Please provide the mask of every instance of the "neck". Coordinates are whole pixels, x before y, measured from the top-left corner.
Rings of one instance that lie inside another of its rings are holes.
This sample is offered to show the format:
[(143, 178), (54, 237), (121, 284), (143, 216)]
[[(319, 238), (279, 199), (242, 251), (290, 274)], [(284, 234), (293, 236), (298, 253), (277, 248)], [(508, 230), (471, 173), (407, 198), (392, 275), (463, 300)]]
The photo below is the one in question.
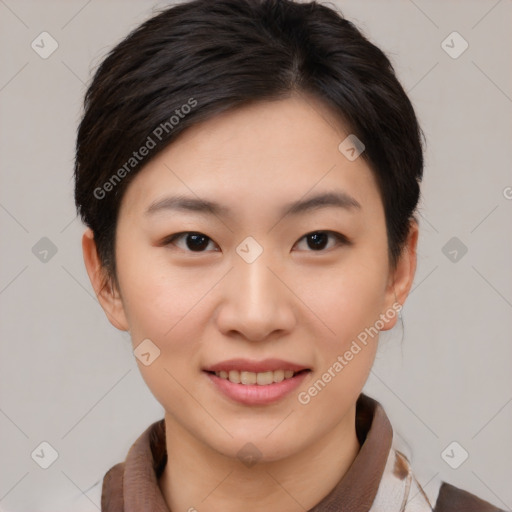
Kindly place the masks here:
[(322, 437), (299, 452), (277, 461), (263, 462), (247, 467), (236, 458), (228, 457), (208, 447), (184, 429), (169, 414), (165, 415), (166, 447), (169, 455), (166, 466), (159, 480), (159, 485), (165, 500), (171, 512), (200, 510), (204, 512), (222, 511), (227, 512), (237, 512), (241, 510), (252, 512), (263, 510), (267, 512), (303, 512), (315, 506), (331, 491), (347, 472), (360, 448), (355, 429), (355, 404), (343, 419)]

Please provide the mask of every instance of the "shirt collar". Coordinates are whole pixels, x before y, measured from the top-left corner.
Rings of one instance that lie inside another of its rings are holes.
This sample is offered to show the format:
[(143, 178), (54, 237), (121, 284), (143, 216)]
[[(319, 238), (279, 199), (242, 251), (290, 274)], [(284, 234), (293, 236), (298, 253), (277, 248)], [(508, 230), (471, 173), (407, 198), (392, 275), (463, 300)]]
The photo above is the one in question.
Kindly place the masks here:
[[(361, 393), (356, 404), (356, 431), (361, 447), (356, 457), (346, 473), (329, 494), (307, 512), (335, 512), (341, 510), (350, 510), (354, 512), (368, 512), (376, 496), (392, 444), (393, 432), (389, 421), (381, 405), (373, 399)], [(148, 427), (131, 447), (124, 463), (117, 464), (108, 471), (103, 480), (101, 504), (103, 512), (170, 512), (159, 487), (158, 481), (167, 461), (165, 437), (165, 420), (161, 419)]]

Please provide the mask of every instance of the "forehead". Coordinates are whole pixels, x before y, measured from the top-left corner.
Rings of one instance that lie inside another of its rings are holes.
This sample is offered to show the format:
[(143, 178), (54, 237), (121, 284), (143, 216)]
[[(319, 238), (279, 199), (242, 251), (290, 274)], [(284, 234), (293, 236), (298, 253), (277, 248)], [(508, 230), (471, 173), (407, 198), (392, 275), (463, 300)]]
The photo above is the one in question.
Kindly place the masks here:
[(283, 206), (297, 200), (329, 191), (348, 195), (361, 204), (367, 211), (377, 213), (381, 207), (377, 186), (371, 169), (362, 157), (350, 162), (339, 150), (339, 144), (350, 134), (322, 101), (306, 96), (296, 95), (289, 98), (273, 101), (259, 102), (221, 114), (190, 128), (146, 165), (133, 180), (125, 194), (122, 204), (129, 204), (131, 212), (140, 212), (164, 199), (170, 193), (217, 201), (239, 216), (257, 214), (261, 216), (269, 209), (283, 211)]

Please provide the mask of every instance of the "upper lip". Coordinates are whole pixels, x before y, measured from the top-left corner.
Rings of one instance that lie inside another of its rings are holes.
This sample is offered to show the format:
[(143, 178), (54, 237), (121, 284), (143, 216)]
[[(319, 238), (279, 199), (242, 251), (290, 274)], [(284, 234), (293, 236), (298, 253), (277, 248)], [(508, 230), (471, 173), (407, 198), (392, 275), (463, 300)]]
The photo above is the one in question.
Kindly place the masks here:
[(267, 359), (260, 361), (237, 358), (225, 361), (203, 368), (204, 371), (215, 372), (224, 371), (228, 372), (232, 370), (245, 371), (257, 373), (280, 370), (291, 370), (297, 372), (308, 368), (303, 365), (279, 359)]

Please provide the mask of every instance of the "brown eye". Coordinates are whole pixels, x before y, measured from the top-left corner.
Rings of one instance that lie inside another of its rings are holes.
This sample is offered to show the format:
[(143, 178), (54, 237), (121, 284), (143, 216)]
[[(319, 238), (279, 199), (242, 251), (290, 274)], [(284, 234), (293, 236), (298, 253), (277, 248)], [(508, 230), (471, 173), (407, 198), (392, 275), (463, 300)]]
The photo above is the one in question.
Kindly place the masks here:
[(349, 243), (348, 239), (343, 235), (339, 233), (332, 231), (315, 231), (317, 232), (312, 232), (304, 236), (299, 240), (306, 240), (308, 248), (314, 252), (320, 252), (324, 250), (328, 244), (329, 238), (335, 241), (334, 246), (339, 245), (348, 245)]
[(195, 232), (183, 232), (172, 235), (164, 240), (164, 245), (168, 245), (172, 244), (179, 247), (177, 243), (175, 243), (176, 240), (180, 240), (184, 238), (185, 244), (180, 247), (181, 248), (186, 251), (195, 252), (208, 252), (204, 250), (209, 246), (209, 242), (213, 242), (209, 237), (201, 233)]
[[(215, 244), (212, 239), (202, 233), (196, 232), (182, 232), (171, 235), (163, 241), (162, 245), (166, 246), (173, 245), (187, 252), (194, 252), (198, 253), (205, 252), (209, 252), (207, 249), (210, 243)], [(303, 236), (300, 241), (305, 240), (307, 244), (306, 252), (321, 252), (327, 249), (342, 245), (350, 245), (350, 241), (342, 234), (332, 231), (315, 231)], [(334, 241), (329, 247), (329, 240)], [(181, 247), (179, 244), (181, 241)]]

